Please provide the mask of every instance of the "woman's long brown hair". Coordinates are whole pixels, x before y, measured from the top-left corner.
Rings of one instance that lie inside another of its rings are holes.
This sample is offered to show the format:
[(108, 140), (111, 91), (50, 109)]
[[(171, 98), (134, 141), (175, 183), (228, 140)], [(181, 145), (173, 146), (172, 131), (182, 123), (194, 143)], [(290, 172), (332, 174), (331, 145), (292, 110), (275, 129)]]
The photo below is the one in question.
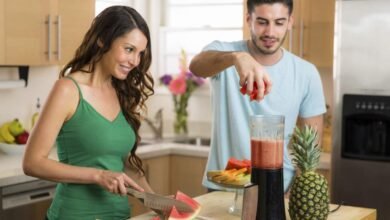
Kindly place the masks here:
[[(152, 60), (150, 34), (149, 29), (145, 21), (139, 13), (132, 8), (125, 6), (113, 6), (105, 9), (94, 19), (90, 28), (87, 32), (81, 44), (77, 50), (74, 57), (60, 72), (60, 78), (65, 77), (68, 73), (72, 73), (78, 71), (93, 73), (95, 69), (95, 65), (110, 48), (114, 40), (126, 34), (134, 29), (138, 29), (144, 34), (147, 39), (147, 46), (141, 57), (140, 63), (136, 68), (132, 69), (125, 80), (112, 79), (112, 84), (115, 89), (123, 112), (126, 119), (135, 131), (136, 137), (136, 141), (130, 153), (128, 160), (131, 166), (135, 167), (143, 176), (145, 172), (142, 167), (142, 162), (135, 152), (140, 141), (139, 130), (141, 123), (141, 111), (146, 111), (146, 107), (145, 102), (150, 95), (154, 94), (153, 86), (154, 82), (152, 77), (148, 71)], [(85, 66), (89, 67), (85, 71)]]

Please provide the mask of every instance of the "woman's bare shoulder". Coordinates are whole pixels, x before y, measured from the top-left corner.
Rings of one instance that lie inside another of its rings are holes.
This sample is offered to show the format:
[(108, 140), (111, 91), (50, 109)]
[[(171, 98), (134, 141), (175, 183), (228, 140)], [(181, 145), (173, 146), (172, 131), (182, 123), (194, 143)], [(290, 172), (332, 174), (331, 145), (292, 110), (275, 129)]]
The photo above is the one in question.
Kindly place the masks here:
[(57, 112), (58, 115), (63, 115), (64, 119), (66, 120), (71, 117), (77, 107), (79, 100), (79, 94), (78, 89), (75, 83), (71, 79), (67, 78), (61, 78), (56, 81), (53, 86), (48, 98), (47, 103), (47, 107), (53, 111)]
[(53, 92), (55, 92), (59, 94), (60, 95), (65, 95), (65, 96), (69, 95), (73, 95), (78, 93), (78, 90), (76, 85), (74, 81), (68, 78), (61, 78), (56, 81), (53, 87)]
[(50, 96), (49, 101), (63, 105), (63, 107), (76, 105), (76, 107), (79, 100), (79, 92), (76, 84), (71, 79), (67, 78), (61, 78), (56, 81), (53, 86), (49, 96)]

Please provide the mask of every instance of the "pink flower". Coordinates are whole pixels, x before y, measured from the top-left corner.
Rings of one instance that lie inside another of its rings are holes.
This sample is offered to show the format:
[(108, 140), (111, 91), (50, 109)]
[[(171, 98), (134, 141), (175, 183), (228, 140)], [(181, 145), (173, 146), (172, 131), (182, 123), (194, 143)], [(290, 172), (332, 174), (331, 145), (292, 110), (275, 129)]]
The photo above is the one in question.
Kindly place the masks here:
[(172, 93), (174, 95), (180, 95), (185, 93), (187, 88), (185, 75), (180, 74), (177, 78), (172, 79), (169, 85), (169, 89)]

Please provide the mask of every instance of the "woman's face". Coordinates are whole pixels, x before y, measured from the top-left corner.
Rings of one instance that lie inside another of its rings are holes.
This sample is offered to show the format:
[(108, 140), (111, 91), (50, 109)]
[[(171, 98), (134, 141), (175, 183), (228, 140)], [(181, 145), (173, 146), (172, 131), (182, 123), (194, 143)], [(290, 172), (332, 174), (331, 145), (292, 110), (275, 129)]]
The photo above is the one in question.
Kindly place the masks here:
[(138, 29), (134, 29), (123, 36), (114, 40), (109, 51), (103, 55), (102, 59), (102, 63), (103, 71), (112, 75), (112, 77), (122, 80), (126, 79), (128, 75), (131, 70), (139, 65), (141, 56), (145, 50), (147, 45), (147, 39), (143, 33)]

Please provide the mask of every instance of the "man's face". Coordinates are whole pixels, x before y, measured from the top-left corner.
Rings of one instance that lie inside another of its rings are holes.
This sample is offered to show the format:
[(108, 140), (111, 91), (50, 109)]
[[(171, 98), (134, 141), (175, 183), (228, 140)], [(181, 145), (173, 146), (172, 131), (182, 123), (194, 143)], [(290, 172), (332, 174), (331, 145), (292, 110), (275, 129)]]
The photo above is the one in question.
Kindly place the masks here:
[(255, 7), (252, 13), (247, 15), (247, 21), (250, 28), (251, 34), (252, 43), (256, 50), (255, 52), (263, 54), (267, 54), (271, 55), (278, 51), (284, 41), (288, 31), (292, 28), (293, 19), (289, 15), (287, 6), (280, 3), (275, 3), (273, 4), (261, 4)]

